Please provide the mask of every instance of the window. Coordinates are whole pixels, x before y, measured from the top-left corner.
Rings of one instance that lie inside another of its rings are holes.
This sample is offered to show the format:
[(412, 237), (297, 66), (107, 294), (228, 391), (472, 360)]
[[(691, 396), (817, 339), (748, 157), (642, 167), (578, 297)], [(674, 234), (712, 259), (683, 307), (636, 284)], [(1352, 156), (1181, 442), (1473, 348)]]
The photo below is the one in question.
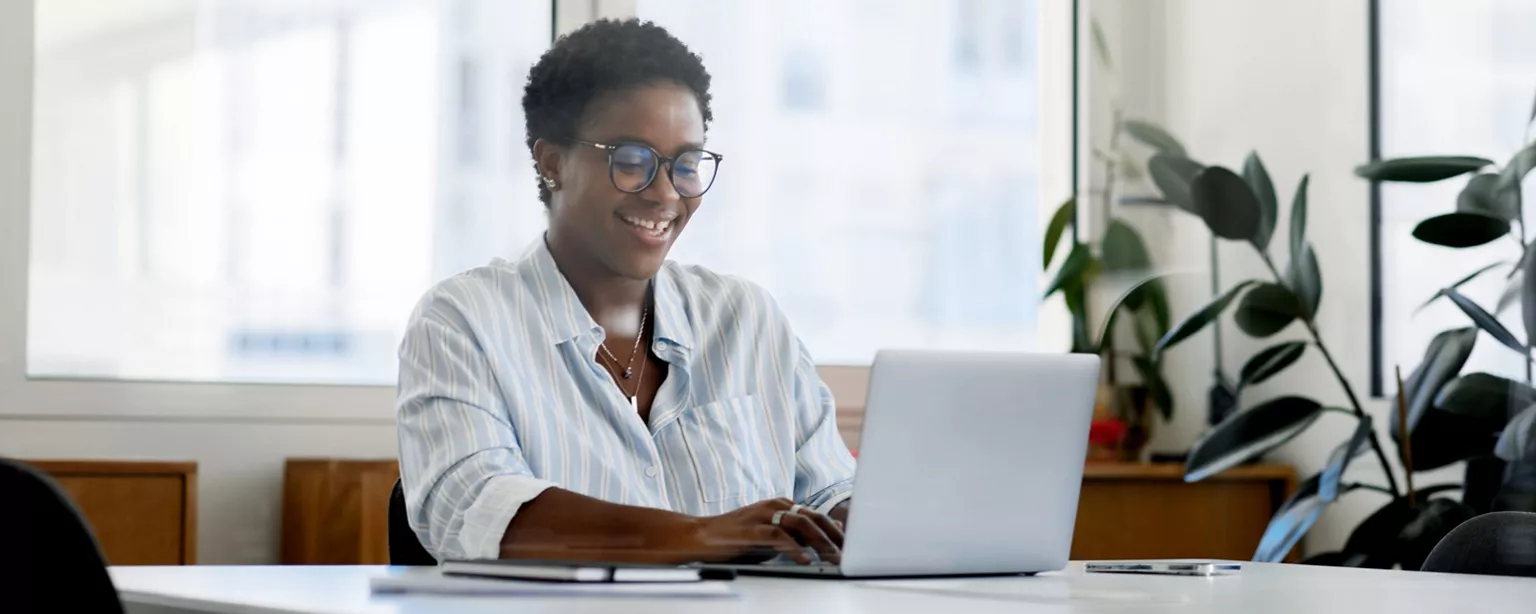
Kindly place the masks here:
[[(38, 2), (26, 373), (35, 378), (390, 385), (396, 376), (395, 349), (411, 308), (429, 284), (457, 272), (521, 252), (546, 226), (524, 142), (519, 99), (528, 68), (549, 45), (552, 21), (582, 8), (533, 0), (413, 0), (278, 2), (259, 0), (124, 1), (110, 3)], [(717, 114), (710, 145), (731, 159), (673, 256), (748, 277), (769, 287), (823, 363), (865, 365), (879, 346), (1033, 348), (1039, 289), (1040, 102), (1039, 0), (717, 2), (713, 0), (647, 0), (587, 3), (661, 22), (701, 54), (714, 76)], [(1069, 142), (1050, 153), (1069, 157)]]
[(710, 147), (729, 157), (715, 186), (674, 252), (674, 257), (742, 275), (768, 287), (821, 363), (867, 365), (877, 348), (890, 346), (1025, 349), (1033, 347), (1039, 290), (1039, 169), (1038, 2), (1006, 0), (906, 0), (877, 3), (837, 1), (721, 2), (714, 0), (638, 0), (636, 14), (668, 28), (702, 56), (712, 75), (716, 121), (709, 132)]
[(522, 141), (521, 88), (528, 67), (550, 43), (551, 3), (492, 0), (317, 1), (209, 0), (174, 3), (135, 1), (110, 3), (38, 2), (27, 368), (29, 375), (131, 379), (390, 384), (395, 376), (394, 350), (410, 310), (426, 287), (444, 276), (523, 249), (545, 225), (536, 199), (508, 196), (534, 193), (531, 162)]
[[(1382, 158), (1434, 154), (1478, 155), (1502, 164), (1532, 138), (1526, 129), (1536, 85), (1536, 6), (1525, 0), (1468, 0), (1452, 3), (1435, 0), (1379, 1), (1379, 141)], [(1428, 185), (1382, 184), (1379, 204), (1379, 274), (1375, 280), (1382, 304), (1376, 324), (1378, 391), (1394, 392), (1393, 365), (1401, 365), (1405, 371), (1418, 364), (1430, 339), (1441, 330), (1471, 325), (1465, 315), (1444, 300), (1414, 316), (1413, 310), (1434, 293), (1486, 263), (1519, 257), (1519, 246), (1502, 241), (1471, 249), (1456, 250), (1423, 244), (1410, 236), (1414, 225), (1422, 219), (1452, 210), (1464, 178)], [(1517, 355), (1486, 338), (1479, 341), (1467, 368), (1524, 379), (1523, 363)], [(1491, 310), (1504, 290), (1503, 274), (1481, 277), (1463, 288), (1465, 294)], [(1522, 330), (1518, 309), (1501, 318), (1512, 331)], [(1536, 196), (1527, 187), (1525, 203), (1536, 202)]]

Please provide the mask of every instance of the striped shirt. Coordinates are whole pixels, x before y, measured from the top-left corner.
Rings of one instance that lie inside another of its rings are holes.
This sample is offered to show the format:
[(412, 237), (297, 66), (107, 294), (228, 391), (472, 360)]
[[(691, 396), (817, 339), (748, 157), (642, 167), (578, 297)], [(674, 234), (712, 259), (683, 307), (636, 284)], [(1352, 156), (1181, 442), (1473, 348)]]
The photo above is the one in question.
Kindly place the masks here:
[(748, 281), (668, 261), (654, 279), (652, 352), (670, 368), (653, 402), (649, 424), (643, 422), (595, 356), (606, 333), (588, 314), (540, 239), (517, 262), (499, 260), (439, 282), (417, 305), (401, 343), (397, 400), (400, 464), (410, 524), (424, 546), (438, 558), (496, 558), (503, 533), (519, 507), (552, 485), (611, 502), (669, 510), (697, 516), (718, 515), (767, 498), (784, 497), (826, 512), (849, 496), (855, 463), (837, 430), (833, 397), (817, 374), (812, 359), (766, 291)]

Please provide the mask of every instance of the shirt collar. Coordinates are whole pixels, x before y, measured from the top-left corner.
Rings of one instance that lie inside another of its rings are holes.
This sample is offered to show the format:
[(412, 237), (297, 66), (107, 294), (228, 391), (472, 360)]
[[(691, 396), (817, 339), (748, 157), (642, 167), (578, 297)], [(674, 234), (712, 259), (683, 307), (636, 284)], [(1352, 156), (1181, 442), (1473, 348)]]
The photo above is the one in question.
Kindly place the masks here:
[[(565, 343), (586, 334), (598, 335), (601, 330), (556, 264), (542, 235), (527, 250), (517, 266), (520, 272), (531, 277), (534, 288), (537, 292), (544, 323), (556, 344)], [(691, 349), (693, 342), (692, 328), (686, 316), (684, 298), (671, 262), (666, 262), (661, 268), (654, 281), (654, 338), (672, 344), (683, 350)]]
[(538, 308), (542, 314), (546, 328), (556, 344), (565, 343), (585, 334), (594, 334), (601, 328), (590, 315), (556, 264), (542, 235), (528, 249), (518, 263), (519, 272), (529, 277), (537, 294)]

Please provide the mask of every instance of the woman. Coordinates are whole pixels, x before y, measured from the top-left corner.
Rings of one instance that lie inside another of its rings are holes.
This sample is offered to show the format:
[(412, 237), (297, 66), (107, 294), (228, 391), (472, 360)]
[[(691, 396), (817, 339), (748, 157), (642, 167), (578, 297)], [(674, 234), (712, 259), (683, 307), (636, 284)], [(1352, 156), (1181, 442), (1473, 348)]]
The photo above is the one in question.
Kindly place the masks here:
[(427, 293), (413, 315), (401, 347), (398, 398), (400, 461), (412, 527), (428, 550), (445, 558), (554, 558), (652, 562), (731, 561), (783, 554), (796, 561), (838, 560), (854, 462), (837, 432), (833, 399), (776, 304), (761, 288), (742, 280), (665, 260), (669, 250), (699, 207), (722, 157), (703, 146), (710, 112), (709, 76), (697, 55), (657, 25), (632, 21), (598, 21), (560, 39), (531, 70), (523, 99), (529, 145), (550, 223), (545, 234), (517, 262), (498, 261), (448, 279)]

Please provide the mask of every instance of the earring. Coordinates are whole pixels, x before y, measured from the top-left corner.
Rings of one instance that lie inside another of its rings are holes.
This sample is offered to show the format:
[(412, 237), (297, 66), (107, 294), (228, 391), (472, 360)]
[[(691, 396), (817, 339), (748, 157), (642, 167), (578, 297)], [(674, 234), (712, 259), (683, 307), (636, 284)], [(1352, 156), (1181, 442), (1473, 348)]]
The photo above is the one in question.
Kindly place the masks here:
[(546, 176), (547, 177), (543, 177), (543, 182), (546, 187), (547, 188), (552, 191), (557, 190), (560, 184), (554, 179)]

